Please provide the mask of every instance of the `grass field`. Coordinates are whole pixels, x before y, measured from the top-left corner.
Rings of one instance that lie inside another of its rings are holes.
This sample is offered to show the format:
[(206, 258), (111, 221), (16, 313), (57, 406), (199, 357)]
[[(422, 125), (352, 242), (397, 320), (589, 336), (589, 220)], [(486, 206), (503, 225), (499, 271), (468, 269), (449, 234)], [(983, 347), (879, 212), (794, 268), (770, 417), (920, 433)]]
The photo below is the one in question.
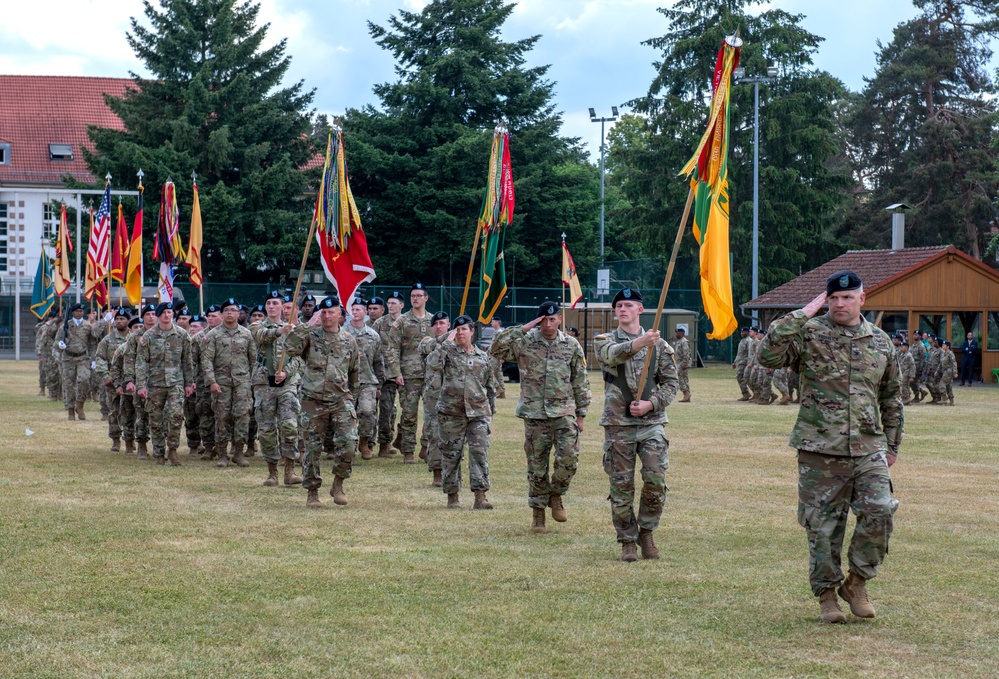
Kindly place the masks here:
[(670, 406), (670, 489), (662, 526), (656, 534), (663, 560), (621, 564), (610, 520), (606, 478), (600, 466), (602, 382), (592, 373), (595, 407), (587, 423), (578, 473), (566, 501), (570, 521), (530, 535), (521, 424), (513, 415), (518, 386), (511, 384), (492, 428), (490, 512), (473, 511), (467, 490), (461, 511), (449, 511), (422, 466), (403, 466), (398, 460), (358, 462), (346, 487), (351, 504), (336, 509), (323, 487), (323, 511), (306, 511), (304, 490), (261, 487), (267, 471), (259, 455), (248, 469), (218, 469), (182, 454), (183, 468), (160, 467), (108, 452), (108, 438), (94, 403), (87, 422), (67, 422), (61, 404), (37, 397), (35, 364), (2, 362), (0, 377), (0, 677), (144, 676), (585, 677), (628, 676), (995, 676), (999, 665), (999, 484), (997, 387), (956, 388), (958, 407), (913, 406), (906, 411), (906, 436), (893, 480), (900, 503), (890, 555), (870, 589), (879, 618), (832, 626), (817, 623), (818, 606), (807, 586), (807, 542), (796, 521), (795, 461), (787, 440), (796, 408), (741, 404), (731, 370), (718, 366), (692, 373), (693, 403)]

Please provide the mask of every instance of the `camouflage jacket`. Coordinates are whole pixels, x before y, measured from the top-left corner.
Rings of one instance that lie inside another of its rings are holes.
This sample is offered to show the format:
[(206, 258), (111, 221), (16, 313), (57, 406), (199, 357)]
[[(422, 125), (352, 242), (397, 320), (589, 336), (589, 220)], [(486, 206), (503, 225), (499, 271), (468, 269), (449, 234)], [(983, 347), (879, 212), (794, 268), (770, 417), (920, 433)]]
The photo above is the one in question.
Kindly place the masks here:
[(800, 410), (788, 444), (793, 448), (834, 456), (864, 456), (888, 450), (896, 454), (902, 433), (903, 415), (898, 368), (891, 340), (885, 332), (863, 319), (856, 329), (841, 327), (825, 315), (809, 319), (799, 310), (774, 321), (762, 343), (759, 359), (762, 366), (772, 369), (800, 362)]
[(58, 332), (58, 323), (47, 321), (41, 328), (36, 344), (36, 348), (37, 354), (40, 359), (51, 359), (52, 349), (54, 342), (56, 332)]
[(916, 371), (914, 358), (911, 352), (899, 353), (900, 378), (911, 380), (915, 378)]
[(909, 351), (913, 356), (915, 367), (915, 375), (917, 379), (921, 379), (925, 366), (927, 358), (927, 348), (918, 340), (913, 342)]
[(193, 366), (191, 360), (191, 342), (187, 332), (175, 326), (165, 330), (155, 326), (139, 337), (135, 363), (136, 387), (138, 391), (144, 388), (169, 387), (181, 386), (186, 387), (194, 384)]
[(403, 314), (390, 326), (388, 347), (386, 351), (386, 376), (392, 380), (401, 375), (405, 379), (424, 379), (424, 373), (423, 362), (418, 350), (419, 343), (424, 338), (432, 335), (431, 328), (431, 314), (426, 312), (422, 319), (415, 316), (411, 310)]
[(141, 337), (148, 330), (142, 325), (136, 332), (130, 334), (124, 345), (124, 350), (122, 362), (122, 384), (135, 383), (136, 379), (135, 373), (136, 367), (136, 355), (139, 344), (138, 341)]
[(64, 354), (66, 358), (77, 359), (84, 357), (89, 357), (92, 326), (88, 321), (84, 320), (77, 326), (72, 318), (60, 325), (56, 338), (56, 343), (65, 342)]
[(424, 397), (432, 400), (436, 402), (440, 395), (441, 385), (441, 374), (431, 369), (428, 364), (429, 356), (442, 345), (446, 338), (446, 334), (439, 337), (432, 335), (423, 339), (420, 343), (418, 348), (424, 363), (425, 371)]
[(933, 346), (929, 351), (925, 367), (924, 368), (924, 375), (928, 378), (935, 378), (939, 374), (941, 354), (943, 352), (938, 348)]
[(544, 338), (538, 326), (525, 333), (521, 326), (512, 326), (496, 334), (489, 352), (500, 361), (517, 362), (520, 370), (521, 393), (515, 413), (519, 417), (527, 419), (542, 419), (568, 416), (585, 417), (591, 400), (586, 364), (582, 349), (576, 339), (560, 331), (555, 339), (549, 340)]
[[(270, 380), (274, 375), (281, 360), (282, 353), (285, 352), (287, 336), (278, 331), (286, 325), (285, 321), (275, 322), (267, 318), (250, 326), (250, 330), (257, 349), (256, 364), (253, 371), (251, 383), (257, 386), (270, 386)], [(283, 367), (286, 377), (277, 388), (297, 389), (300, 379), (302, 361), (300, 357), (286, 357)]]
[(102, 319), (98, 319), (97, 321), (93, 322), (88, 340), (88, 352), (95, 360), (98, 345), (104, 338), (114, 330), (114, 324)]
[[(604, 426), (644, 426), (668, 423), (666, 408), (675, 398), (679, 385), (679, 380), (672, 349), (664, 339), (657, 344), (655, 360), (650, 366), (646, 387), (647, 396), (643, 399), (636, 393), (647, 350), (642, 349), (637, 352), (632, 351), (631, 339), (637, 339), (640, 335), (631, 336), (619, 327), (612, 331), (596, 336), (594, 347), (605, 382), (605, 402), (600, 424)], [(649, 400), (653, 405), (653, 410), (641, 417), (631, 416), (629, 406), (632, 399), (637, 400)]]
[(385, 374), (381, 339), (378, 332), (366, 326), (357, 329), (349, 322), (344, 325), (344, 330), (352, 336), (357, 342), (360, 360), (359, 373), (360, 384), (366, 384), (381, 385), (385, 380)]
[(99, 378), (103, 380), (110, 372), (114, 354), (118, 347), (124, 344), (127, 340), (129, 335), (128, 330), (120, 334), (116, 329), (104, 337), (98, 345), (95, 359), (96, 363), (95, 372)]
[(230, 330), (224, 324), (216, 327), (205, 336), (201, 349), (201, 363), (205, 384), (210, 386), (217, 383), (222, 386), (235, 386), (239, 384), (249, 383), (252, 368), (255, 366), (257, 350), (250, 331), (245, 327), (238, 325)]
[(749, 358), (749, 350), (753, 341), (751, 337), (748, 336), (741, 339), (739, 343), (736, 357), (734, 362), (737, 368), (742, 366), (743, 368), (747, 365)]
[(371, 327), (379, 334), (382, 343), (381, 348), (383, 364), (383, 368), (385, 372), (385, 380), (390, 382), (393, 378), (388, 376), (388, 360), (389, 332), (392, 325), (399, 317), (393, 318), (387, 313), (372, 323)]
[[(112, 356), (112, 359), (109, 365), (109, 371), (114, 387), (124, 387), (126, 383), (124, 379), (124, 361), (126, 350), (129, 344), (127, 337), (124, 342), (116, 348)], [(130, 337), (134, 333), (128, 333)], [(131, 397), (131, 393), (126, 395)]]
[(678, 368), (688, 368), (692, 367), (692, 359), (688, 338), (684, 337), (674, 341), (673, 347), (674, 353), (674, 360)]
[(956, 358), (953, 352), (941, 350), (939, 372), (941, 376), (949, 374), (954, 375), (957, 371), (957, 365)]
[(314, 400), (328, 402), (342, 401), (353, 404), (359, 387), (359, 355), (356, 340), (341, 329), (335, 332), (325, 332), (321, 326), (308, 326), (300, 323), (287, 337), (285, 343), (289, 357), (301, 357), (304, 365), (301, 394)]
[(492, 370), (486, 353), (473, 345), (471, 353), (466, 352), (455, 343), (445, 341), (428, 356), (427, 364), (429, 369), (440, 375), (441, 389), (437, 402), (437, 410), (439, 414), (472, 418), (490, 417), (493, 413), (488, 399), (494, 396), (495, 384)]

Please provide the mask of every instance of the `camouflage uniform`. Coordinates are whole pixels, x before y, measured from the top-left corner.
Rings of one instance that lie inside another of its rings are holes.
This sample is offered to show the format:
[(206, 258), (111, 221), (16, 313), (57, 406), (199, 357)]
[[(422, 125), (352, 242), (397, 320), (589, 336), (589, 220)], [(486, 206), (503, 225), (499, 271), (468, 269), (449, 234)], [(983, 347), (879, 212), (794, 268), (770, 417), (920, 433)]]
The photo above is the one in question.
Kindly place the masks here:
[(249, 329), (239, 325), (231, 329), (222, 324), (215, 328), (206, 335), (201, 348), (201, 365), (206, 385), (218, 384), (222, 390), (220, 394), (212, 394), (212, 406), (216, 423), (215, 441), (217, 446), (223, 447), (231, 441), (234, 455), (240, 453), (247, 441), (249, 426), (249, 415), (252, 404), (250, 385), (251, 368), (256, 364), (256, 347)]
[(925, 370), (925, 386), (932, 395), (934, 403), (939, 402), (942, 396), (940, 390), (940, 371), (941, 349), (935, 346), (929, 349)]
[[(114, 381), (111, 370), (116, 350), (126, 342), (129, 334), (127, 330), (119, 333), (115, 328), (98, 343), (94, 371), (97, 375), (103, 390), (107, 392), (107, 400), (109, 408), (108, 419), (108, 435), (113, 441), (122, 438), (122, 429), (119, 419), (121, 407), (121, 397), (116, 390), (121, 384)], [(105, 385), (104, 382), (106, 377), (112, 377), (111, 385)]]
[(954, 403), (954, 395), (952, 385), (955, 375), (958, 369), (955, 354), (950, 350), (941, 350), (940, 366), (939, 370), (940, 374), (938, 382), (938, 390), (940, 394), (941, 402), (945, 396), (952, 406)]
[(56, 337), (56, 345), (63, 341), (66, 346), (63, 350), (62, 371), (62, 386), (64, 406), (68, 410), (80, 408), (88, 398), (91, 374), (90, 337), (92, 326), (88, 321), (82, 319), (78, 325), (71, 316), (61, 326)]
[(787, 405), (790, 401), (790, 394), (788, 384), (788, 376), (790, 369), (785, 367), (774, 371), (772, 378), (773, 384), (782, 397), (780, 403), (782, 405)]
[(386, 374), (385, 379), (382, 384), (378, 407), (377, 440), (379, 444), (389, 444), (393, 439), (393, 432), (395, 427), (396, 405), (396, 399), (398, 392), (398, 386), (393, 379), (388, 377), (387, 371), (388, 361), (387, 355), (389, 336), (389, 330), (396, 319), (386, 314), (372, 323), (372, 329), (379, 333), (382, 344), (382, 359)]
[[(552, 495), (565, 495), (578, 466), (579, 434), (576, 418), (585, 418), (591, 398), (583, 350), (576, 339), (560, 331), (554, 339), (547, 340), (538, 326), (525, 333), (521, 325), (503, 329), (494, 339), (489, 352), (498, 361), (518, 362), (521, 379), (521, 391), (515, 414), (524, 420), (528, 489), (528, 505), (533, 508), (546, 508)], [(554, 446), (554, 457), (549, 481), (549, 459)]]
[(202, 459), (210, 460), (214, 456), (216, 443), (216, 420), (212, 404), (212, 396), (209, 386), (205, 383), (203, 370), (201, 364), (201, 355), (209, 329), (206, 328), (192, 336), (192, 363), (194, 367), (196, 388), (195, 395), (195, 406), (199, 428), (199, 434), (198, 438), (205, 451), (202, 455)]
[[(139, 340), (146, 331), (144, 326), (137, 331), (131, 334), (124, 345), (124, 353), (122, 362), (123, 380), (125, 384), (136, 383), (136, 358), (139, 345)], [(144, 399), (133, 393), (134, 425), (136, 442), (145, 443), (150, 440), (149, 418)]]
[(900, 385), (900, 391), (903, 402), (906, 405), (910, 403), (912, 399), (912, 392), (910, 387), (914, 384), (916, 370), (914, 357), (911, 350), (904, 353), (899, 353)]
[(418, 347), (425, 366), (425, 377), (423, 399), (423, 411), (424, 417), (421, 444), (427, 447), (427, 463), (429, 471), (442, 470), (443, 460), (441, 448), (440, 429), (437, 408), (441, 387), (441, 374), (432, 370), (427, 364), (430, 354), (440, 347), (447, 335), (443, 335), (439, 337), (433, 336), (422, 339)]
[(46, 377), (50, 397), (54, 400), (62, 400), (62, 392), (61, 361), (62, 354), (56, 343), (56, 337), (61, 327), (61, 323), (56, 317), (48, 326), (45, 332), (46, 338), (45, 342), (47, 362)]
[(753, 338), (749, 338), (749, 343), (747, 346), (747, 362), (743, 372), (743, 378), (748, 388), (751, 392), (751, 398), (755, 399), (757, 392), (757, 386), (755, 382), (755, 373), (754, 371), (757, 366), (756, 359), (759, 348), (760, 340)]
[(926, 347), (921, 340), (917, 340), (911, 344), (909, 353), (912, 353), (915, 366), (915, 372), (911, 382), (911, 387), (914, 395), (917, 401), (923, 397), (919, 393), (924, 390), (925, 380), (925, 372), (928, 353)]
[(461, 486), (461, 464), (466, 444), (469, 451), (469, 484), (472, 491), (489, 491), (488, 451), (492, 410), (488, 398), (495, 393), (494, 377), (486, 353), (473, 345), (470, 354), (454, 343), (445, 341), (429, 355), (427, 361), (428, 369), (440, 375), (441, 390), (437, 405), (442, 457), (443, 492), (449, 495), (458, 493)]
[(376, 394), (385, 380), (385, 374), (381, 339), (378, 332), (366, 326), (357, 329), (348, 321), (343, 329), (357, 341), (360, 362), (359, 369), (359, 385), (356, 406), (358, 422), (358, 437), (372, 442), (377, 431)]
[(736, 378), (741, 392), (744, 397), (750, 397), (750, 392), (744, 374), (749, 359), (748, 352), (753, 342), (752, 337), (746, 336), (740, 340), (734, 365), (736, 372)]
[[(184, 426), (187, 444), (191, 454), (195, 454), (202, 446), (201, 428), (197, 406), (197, 391), (189, 397), (185, 397), (184, 410)], [(194, 372), (196, 386), (201, 380), (200, 351), (195, 355), (194, 338), (195, 334), (187, 330), (192, 341), (192, 364)]]
[(685, 336), (675, 340), (673, 345), (674, 354), (674, 358), (677, 368), (677, 373), (679, 384), (678, 390), (685, 395), (685, 401), (689, 396), (689, 383), (688, 372), (693, 363), (688, 339)]
[(304, 363), (302, 387), (301, 420), (305, 445), (305, 455), (303, 461), (303, 487), (309, 490), (319, 489), (322, 485), (320, 466), (323, 439), (328, 428), (332, 425), (334, 433), (334, 453), (333, 474), (344, 479), (350, 478), (357, 443), (357, 417), (354, 404), (359, 383), (360, 360), (356, 341), (345, 331), (325, 332), (321, 325), (311, 327), (301, 323), (286, 338), (287, 356), (302, 357)]
[(251, 326), (251, 333), (257, 346), (257, 363), (253, 374), (254, 402), (261, 454), (265, 461), (277, 464), (284, 459), (295, 460), (299, 457), (297, 445), (298, 437), (298, 422), (301, 408), (298, 396), (299, 375), (301, 371), (302, 361), (300, 357), (286, 358), (283, 369), (287, 377), (279, 384), (272, 386), (272, 380), (285, 347), (287, 336), (278, 332), (286, 323), (266, 319)]
[(100, 410), (103, 419), (108, 419), (110, 411), (109, 397), (101, 376), (96, 373), (96, 360), (97, 348), (101, 340), (113, 329), (113, 325), (103, 320), (93, 322), (88, 345), (88, 349), (91, 360), (91, 367), (90, 382), (88, 392), (100, 405)]
[(163, 458), (168, 450), (174, 455), (179, 444), (182, 424), (185, 388), (194, 384), (193, 366), (191, 360), (190, 338), (187, 332), (177, 326), (164, 330), (155, 325), (139, 337), (135, 363), (136, 390), (147, 389), (145, 408), (149, 417), (149, 427), (152, 438), (154, 458)]
[[(669, 465), (668, 444), (664, 426), (668, 421), (665, 409), (675, 398), (679, 384), (672, 348), (662, 339), (655, 348), (656, 355), (650, 369), (644, 393), (633, 400), (651, 400), (654, 409), (640, 418), (630, 415), (629, 405), (637, 388), (647, 349), (632, 351), (631, 341), (641, 335), (630, 335), (619, 328), (596, 337), (594, 347), (605, 382), (605, 403), (600, 423), (605, 429), (603, 467), (610, 480), (610, 498), (613, 522), (619, 543), (637, 542), (640, 528), (651, 531), (658, 527), (667, 491), (665, 475)], [(641, 460), (643, 485), (637, 519), (634, 510), (636, 458)]]
[(426, 312), (422, 318), (416, 316), (410, 311), (403, 314), (389, 328), (389, 344), (386, 352), (387, 358), (386, 376), (392, 380), (401, 375), (404, 380), (400, 393), (401, 414), (399, 428), (401, 442), (400, 449), (404, 455), (413, 455), (417, 440), (417, 426), (420, 400), (424, 387), (424, 371), (423, 362), (418, 349), (419, 344), (422, 339), (431, 335), (431, 314)]
[(42, 351), (43, 338), (45, 329), (45, 325), (44, 321), (39, 321), (35, 327), (35, 352), (38, 359), (38, 373), (39, 395), (44, 395), (46, 383), (45, 374), (45, 364), (46, 356)]
[(892, 498), (886, 452), (897, 453), (902, 433), (903, 416), (898, 369), (889, 335), (864, 319), (854, 329), (837, 325), (827, 314), (810, 319), (800, 309), (773, 322), (761, 348), (760, 361), (766, 367), (800, 364), (801, 406), (789, 444), (798, 451), (798, 521), (807, 531), (810, 554), (810, 583), (815, 596), (843, 581), (840, 558), (850, 508), (858, 517), (848, 556), (851, 571), (866, 580), (875, 577), (888, 548), (897, 501)]
[(42, 324), (36, 343), (36, 349), (42, 371), (42, 383), (50, 398), (56, 397), (58, 380), (52, 379), (59, 374), (58, 367), (52, 353), (55, 335), (58, 325), (53, 319), (49, 319)]

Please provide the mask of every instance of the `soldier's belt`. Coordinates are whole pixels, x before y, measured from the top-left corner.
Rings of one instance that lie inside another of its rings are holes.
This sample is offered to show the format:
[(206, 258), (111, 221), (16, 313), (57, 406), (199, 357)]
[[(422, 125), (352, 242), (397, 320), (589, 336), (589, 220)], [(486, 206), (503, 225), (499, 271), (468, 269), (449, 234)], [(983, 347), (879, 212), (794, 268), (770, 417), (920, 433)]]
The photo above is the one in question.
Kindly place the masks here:
[(72, 352), (68, 350), (64, 350), (65, 355), (73, 358), (77, 358), (82, 357), (87, 355), (87, 351), (79, 352)]

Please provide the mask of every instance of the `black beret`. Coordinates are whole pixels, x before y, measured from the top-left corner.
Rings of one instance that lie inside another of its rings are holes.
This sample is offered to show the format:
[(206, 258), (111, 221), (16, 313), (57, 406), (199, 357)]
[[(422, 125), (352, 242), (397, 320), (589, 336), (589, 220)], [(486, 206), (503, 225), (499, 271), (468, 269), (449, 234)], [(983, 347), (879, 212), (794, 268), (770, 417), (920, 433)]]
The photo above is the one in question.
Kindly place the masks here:
[(544, 317), (557, 315), (559, 313), (560, 309), (558, 302), (548, 301), (544, 301), (538, 308), (536, 317)]
[(358, 305), (366, 307), (367, 305), (364, 299), (360, 297), (355, 297), (352, 302), (351, 306), (356, 306)]
[(192, 315), (189, 310), (185, 307), (177, 313), (178, 317), (180, 316), (184, 316), (191, 317)]
[(440, 311), (433, 314), (431, 318), (431, 325), (441, 320), (448, 320), (449, 318), (448, 314), (444, 311)]
[(747, 327), (742, 327), (744, 328), (741, 328), (740, 332), (744, 332), (746, 333), (750, 332), (751, 328)]
[(221, 312), (221, 307), (215, 304), (211, 305), (206, 309), (206, 313), (216, 313)]
[(306, 302), (310, 301), (314, 303), (316, 302), (315, 296), (311, 294), (307, 294), (303, 297), (302, 302), (303, 305)]
[(906, 341), (902, 341), (900, 345), (901, 346), (908, 347), (910, 346), (908, 342)]
[(205, 317), (199, 314), (196, 314), (191, 317), (191, 323), (206, 323), (206, 321)]
[(454, 321), (453, 328), (457, 328), (464, 325), (474, 325), (474, 320), (470, 316), (466, 315), (461, 315)]
[(633, 301), (641, 303), (643, 300), (642, 296), (639, 290), (631, 288), (624, 288), (615, 295), (612, 301), (612, 308), (615, 307), (618, 302), (624, 300)]
[(328, 296), (321, 301), (317, 306), (318, 309), (327, 309), (338, 308), (340, 307), (340, 303), (336, 296)]
[(394, 299), (400, 301), (405, 301), (402, 295), (398, 291), (394, 291), (388, 295), (388, 299)]
[(259, 304), (254, 306), (250, 309), (250, 313), (258, 313), (267, 315), (263, 304)]
[(573, 332), (577, 333), (579, 332), (577, 328), (573, 326), (568, 326), (567, 329), (568, 332)]
[(122, 318), (131, 319), (131, 315), (127, 309), (121, 308), (115, 313), (115, 318)]
[(284, 295), (277, 290), (272, 290), (267, 296), (264, 301), (271, 299), (283, 300)]
[(677, 327), (675, 330), (676, 333), (681, 333), (685, 334), (686, 332), (686, 330), (682, 327)]
[(142, 323), (142, 321), (140, 317), (135, 317), (130, 320), (128, 324), (128, 328), (130, 328), (138, 324)]
[(826, 288), (827, 295), (840, 291), (845, 291), (854, 290), (860, 288), (862, 284), (860, 277), (855, 272), (848, 270), (842, 270), (833, 274), (827, 279)]
[(292, 298), (291, 296), (286, 294), (282, 298), (282, 302), (284, 303), (288, 303), (292, 302)]
[(241, 304), (237, 302), (234, 298), (230, 297), (223, 302), (219, 305), (219, 310), (222, 311), (229, 307), (235, 307), (241, 310), (242, 306)]
[(155, 313), (157, 317), (161, 316), (166, 310), (173, 310), (174, 306), (172, 302), (161, 302), (155, 309)]
[(378, 305), (385, 306), (385, 301), (381, 298), (376, 296), (368, 301), (368, 305)]
[(146, 304), (146, 305), (142, 307), (141, 314), (139, 315), (144, 316), (147, 312), (152, 312), (156, 313), (156, 309), (157, 309), (154, 305), (150, 304)]
[(414, 291), (422, 291), (426, 291), (425, 285), (420, 282), (415, 282), (411, 287), (411, 292)]
[(84, 309), (84, 305), (85, 304), (77, 302), (79, 303), (75, 303), (67, 310), (71, 313), (76, 311), (77, 310), (82, 310)]

